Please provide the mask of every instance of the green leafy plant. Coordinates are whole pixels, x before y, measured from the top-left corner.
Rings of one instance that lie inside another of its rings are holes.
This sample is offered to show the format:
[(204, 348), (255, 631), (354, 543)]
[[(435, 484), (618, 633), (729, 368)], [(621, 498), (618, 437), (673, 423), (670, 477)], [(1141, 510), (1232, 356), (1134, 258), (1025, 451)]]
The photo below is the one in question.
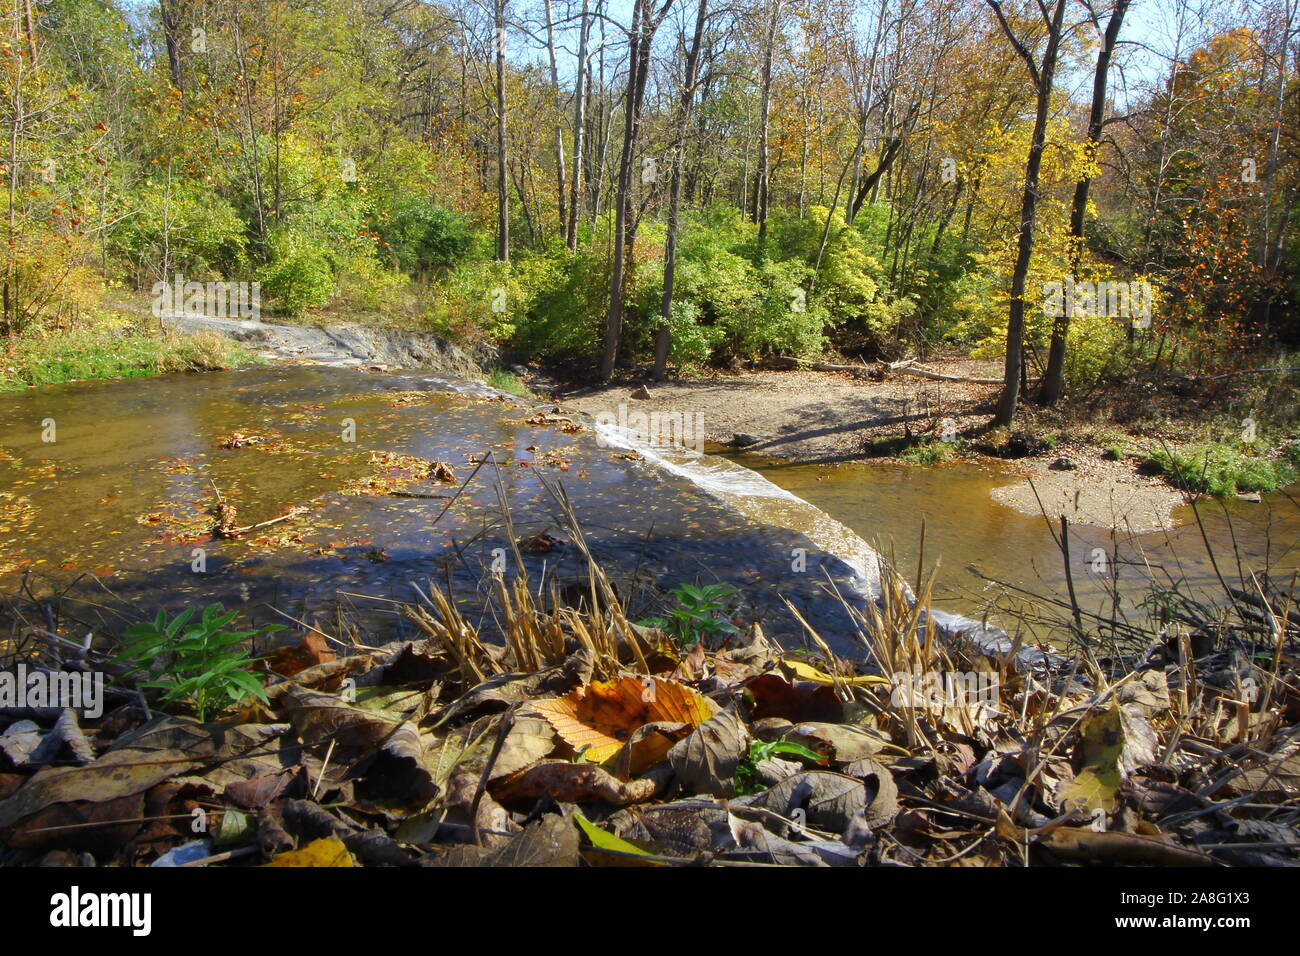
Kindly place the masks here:
[(1209, 445), (1191, 448), (1181, 452), (1164, 449), (1154, 451), (1145, 457), (1144, 464), (1150, 471), (1164, 475), (1171, 485), (1188, 491), (1224, 497), (1243, 492), (1271, 492), (1294, 482), (1297, 476), (1297, 470), (1287, 461), (1246, 454), (1226, 445)]
[(928, 466), (942, 463), (950, 460), (956, 455), (958, 443), (941, 441), (925, 441), (904, 449), (897, 454), (898, 460), (915, 465)]
[(736, 793), (741, 796), (758, 792), (763, 789), (757, 768), (758, 764), (781, 754), (792, 755), (808, 759), (823, 765), (827, 761), (824, 756), (808, 748), (781, 738), (775, 741), (752, 741), (748, 753), (739, 763), (736, 773)]
[(222, 605), (214, 603), (208, 606), (197, 621), (193, 620), (196, 607), (189, 607), (168, 621), (166, 611), (160, 610), (154, 621), (137, 623), (126, 631), (127, 644), (115, 661), (131, 666), (124, 677), (140, 674), (147, 678), (138, 682), (140, 687), (160, 689), (165, 704), (188, 701), (201, 722), (249, 694), (264, 702), (268, 701), (261, 680), (249, 669), (256, 660), (245, 645), (253, 637), (286, 629), (281, 625), (268, 625), (249, 631), (226, 630), (239, 612), (223, 613)]
[(492, 387), (519, 396), (526, 396), (530, 393), (527, 387), (519, 376), (505, 368), (497, 368), (490, 372), (486, 382)]
[(648, 618), (640, 622), (644, 626), (655, 627), (665, 631), (682, 645), (691, 645), (706, 637), (720, 637), (738, 633), (738, 629), (723, 616), (727, 610), (726, 603), (739, 592), (729, 585), (715, 584), (698, 587), (691, 585), (684, 585), (671, 592), (678, 605), (669, 609), (664, 616)]

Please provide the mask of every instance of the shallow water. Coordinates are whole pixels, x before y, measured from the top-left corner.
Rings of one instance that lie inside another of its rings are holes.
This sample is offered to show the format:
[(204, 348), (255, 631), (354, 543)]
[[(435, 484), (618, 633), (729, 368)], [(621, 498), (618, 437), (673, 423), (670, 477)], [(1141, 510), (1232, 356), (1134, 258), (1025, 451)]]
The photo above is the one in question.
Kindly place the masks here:
[[(647, 594), (686, 582), (726, 581), (746, 587), (739, 620), (762, 619), (768, 632), (798, 644), (802, 631), (777, 594), (788, 596), (833, 645), (848, 647), (844, 608), (824, 595), (828, 577), (849, 593), (854, 571), (800, 534), (745, 518), (684, 478), (602, 446), (593, 432), (566, 434), (559, 425), (528, 425), (529, 408), (456, 391), (470, 386), (434, 376), (298, 366), (44, 388), (0, 398), (0, 599), (13, 599), (26, 575), (33, 593), (47, 595), (72, 587), (64, 608), (85, 625), (114, 630), (156, 610), (219, 600), (259, 621), (281, 621), (269, 608), (330, 624), (337, 608), (362, 616), (372, 630), (364, 637), (388, 641), (410, 633), (389, 602), (414, 598), (412, 583), (448, 589), (467, 612), (490, 625), (479, 596), (485, 570), (508, 546), (495, 485), (499, 475), (518, 538), (568, 535), (544, 480), (565, 485), (595, 556), (611, 572), (638, 615), (652, 611)], [(562, 544), (524, 557), (532, 579), (582, 580), (586, 573), (574, 546)], [(394, 488), (383, 480), (418, 473), (384, 468), (383, 455), (406, 455), (450, 464), (457, 483), (421, 479)], [(234, 526), (253, 526), (301, 507), (301, 515), (228, 540), (212, 538), (217, 495), (237, 511)], [(235, 432), (266, 440), (239, 448), (220, 447)], [(377, 494), (346, 494), (349, 486), (370, 479)], [(492, 457), (456, 498), (457, 489), (488, 452)], [(802, 574), (792, 569), (791, 553), (807, 554)], [(345, 441), (347, 422), (355, 423), (355, 441)], [(393, 490), (426, 497), (394, 497)]]
[[(769, 461), (736, 452), (727, 456), (842, 521), (885, 555), (892, 554), (911, 580), (922, 557), (922, 524), (925, 565), (940, 564), (935, 593), (940, 608), (980, 619), (998, 595), (1017, 596), (1016, 588), (1068, 602), (1063, 555), (1044, 518), (1027, 516), (992, 499), (991, 490), (1017, 480), (1012, 475), (965, 463), (926, 468), (903, 465), (800, 465)], [(1147, 594), (1147, 581), (1174, 579), (1210, 597), (1223, 593), (1191, 507), (1175, 508), (1176, 528), (1137, 536), (1079, 524), (1070, 528), (1071, 573), (1081, 608), (1106, 614), (1112, 611), (1109, 581), (1116, 569), (1125, 613), (1141, 615), (1136, 606)], [(1241, 575), (1271, 566), (1275, 578), (1286, 579), (1300, 566), (1300, 511), (1295, 488), (1288, 494), (1267, 495), (1261, 503), (1204, 500), (1197, 506), (1214, 556), (1228, 584), (1239, 588)], [(1105, 565), (1098, 561), (1094, 548), (1104, 551)]]

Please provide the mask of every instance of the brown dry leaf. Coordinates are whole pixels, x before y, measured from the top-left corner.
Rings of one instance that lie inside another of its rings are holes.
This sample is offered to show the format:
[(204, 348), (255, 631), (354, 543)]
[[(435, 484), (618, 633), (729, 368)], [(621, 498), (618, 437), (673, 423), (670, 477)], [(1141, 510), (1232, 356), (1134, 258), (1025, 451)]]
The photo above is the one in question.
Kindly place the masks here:
[(511, 704), (533, 699), (543, 695), (563, 693), (574, 687), (589, 682), (594, 671), (595, 657), (591, 649), (583, 648), (569, 655), (563, 662), (533, 673), (511, 673), (495, 676), (475, 686), (441, 711), (431, 725), (436, 727), (490, 705), (497, 710), (503, 710)]
[(1056, 796), (1063, 809), (1072, 803), (1081, 804), (1089, 809), (1110, 811), (1115, 807), (1117, 791), (1122, 779), (1121, 758), (1124, 748), (1124, 727), (1120, 705), (1115, 704), (1108, 709), (1090, 714), (1081, 722), (1079, 747), (1081, 766), (1075, 778), (1059, 787)]
[(1116, 700), (1123, 705), (1133, 705), (1140, 711), (1142, 716), (1150, 718), (1169, 709), (1170, 699), (1166, 673), (1161, 670), (1150, 669), (1140, 672), (1135, 678), (1121, 685), (1116, 691)]
[(541, 717), (521, 712), (517, 714), (490, 773), (489, 780), (494, 780), (514, 773), (528, 767), (550, 754), (556, 745), (556, 735), (550, 723)]
[(606, 762), (622, 781), (640, 775), (666, 758), (674, 744), (688, 735), (694, 729), (686, 723), (656, 722), (641, 727), (634, 731), (615, 758)]
[(440, 867), (562, 867), (579, 865), (581, 848), (577, 830), (572, 821), (558, 814), (548, 814), (541, 819), (529, 825), (503, 845), (495, 849), (478, 846), (457, 845), (432, 847), (421, 865)]
[(316, 839), (301, 849), (280, 853), (264, 866), (268, 867), (353, 867), (352, 856), (343, 842), (335, 837)]
[(421, 806), (437, 795), (439, 788), (436, 772), (436, 758), (429, 750), (415, 725), (409, 721), (399, 724), (384, 741), (374, 760), (365, 770), (363, 781), (358, 784), (357, 797), (371, 804), (402, 807)]
[(368, 755), (379, 748), (397, 727), (396, 723), (346, 703), (338, 697), (299, 687), (292, 687), (284, 695), (283, 710), (297, 736), (309, 746), (332, 742), (336, 747), (336, 758), (354, 759), (359, 754)]
[(1300, 751), (1296, 751), (1286, 758), (1261, 761), (1259, 765), (1242, 770), (1239, 776), (1230, 781), (1230, 786), (1243, 793), (1258, 793), (1261, 797), (1270, 800), (1294, 799), (1300, 792)]
[(285, 677), (292, 677), (312, 667), (336, 660), (338, 655), (331, 649), (323, 636), (315, 632), (307, 632), (297, 645), (276, 648), (266, 657), (267, 665), (271, 671)]
[(7, 758), (9, 767), (21, 767), (26, 763), (30, 755), (40, 744), (45, 733), (34, 721), (23, 720), (10, 725), (0, 737), (0, 756)]
[(561, 697), (534, 702), (533, 709), (548, 720), (562, 739), (576, 750), (586, 748), (586, 759), (600, 764), (617, 753), (637, 729), (649, 723), (670, 722), (697, 727), (715, 714), (716, 705), (684, 685), (660, 678), (625, 676), (609, 681), (596, 681), (580, 687)]
[(873, 756), (889, 746), (889, 742), (881, 736), (865, 729), (850, 725), (810, 721), (797, 724), (784, 735), (786, 740), (799, 744), (833, 759), (840, 763), (849, 763)]
[(555, 760), (547, 760), (536, 764), (513, 777), (501, 779), (490, 788), (493, 796), (502, 803), (524, 802), (549, 795), (559, 802), (572, 803), (599, 801), (621, 806), (648, 799), (656, 792), (657, 784), (651, 779), (640, 779), (624, 783), (600, 767), (590, 764), (579, 764)]
[(781, 717), (793, 722), (814, 721), (835, 723), (842, 720), (844, 715), (843, 705), (837, 696), (833, 687), (818, 684), (808, 681), (789, 681), (776, 673), (767, 673), (748, 681), (744, 686), (754, 697), (752, 718)]
[(301, 765), (283, 770), (227, 785), (223, 793), (224, 797), (245, 809), (258, 810), (280, 797), (284, 792), (300, 775), (302, 771)]
[(302, 748), (289, 734), (290, 726), (286, 723), (272, 724), (244, 724), (222, 729), (218, 732), (214, 766), (202, 773), (202, 781), (218, 791), (229, 785), (276, 773), (299, 764)]
[(869, 758), (863, 758), (853, 762), (843, 768), (843, 773), (863, 781), (868, 791), (868, 802), (860, 821), (869, 830), (891, 821), (898, 812), (899, 790), (891, 772), (887, 767)]
[(1177, 867), (1210, 867), (1216, 865), (1213, 857), (1201, 851), (1184, 848), (1164, 839), (1119, 832), (1098, 832), (1082, 828), (1062, 826), (1053, 829), (1038, 840), (1058, 856), (1117, 865)]
[(344, 680), (354, 673), (359, 674), (367, 672), (375, 664), (371, 655), (358, 655), (358, 656), (334, 660), (311, 666), (295, 675), (292, 681), (287, 680), (273, 685), (265, 689), (272, 706), (278, 706), (279, 699), (293, 688), (309, 688), (325, 692), (337, 691), (342, 685)]
[(854, 819), (864, 813), (869, 806), (864, 782), (852, 776), (824, 771), (808, 771), (784, 779), (754, 800), (752, 805), (759, 806), (788, 818), (796, 817), (801, 809), (807, 824), (842, 834)]
[(53, 840), (65, 845), (77, 844), (83, 836), (99, 845), (127, 838), (139, 828), (139, 823), (105, 830), (95, 827), (60, 829), (82, 824), (139, 817), (144, 792), (162, 781), (195, 768), (216, 750), (210, 727), (177, 718), (167, 718), (125, 737), (119, 744), (88, 765), (48, 767), (35, 774), (17, 792), (0, 803), (0, 836), (7, 846), (33, 848)]
[(717, 796), (733, 796), (735, 791), (735, 775), (738, 765), (748, 752), (749, 734), (744, 724), (732, 710), (724, 710), (700, 725), (690, 736), (673, 746), (667, 755), (680, 784), (687, 792), (702, 793)]

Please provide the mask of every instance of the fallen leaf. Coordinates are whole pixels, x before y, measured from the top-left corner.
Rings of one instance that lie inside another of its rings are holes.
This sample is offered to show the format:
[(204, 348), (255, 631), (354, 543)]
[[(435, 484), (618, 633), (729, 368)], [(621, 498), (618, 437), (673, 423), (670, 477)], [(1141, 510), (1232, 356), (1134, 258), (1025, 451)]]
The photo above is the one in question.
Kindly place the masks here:
[(636, 729), (649, 723), (672, 722), (697, 727), (714, 714), (716, 705), (684, 685), (660, 678), (625, 676), (609, 681), (596, 681), (578, 688), (561, 697), (534, 702), (532, 709), (547, 719), (562, 739), (576, 750), (586, 748), (586, 759), (601, 764), (620, 750)]
[(343, 842), (336, 837), (316, 839), (300, 850), (293, 850), (277, 854), (265, 867), (300, 867), (304, 868), (335, 867), (353, 867), (352, 856)]
[(689, 736), (671, 748), (668, 757), (679, 782), (688, 792), (703, 793), (718, 796), (732, 796), (735, 791), (735, 776), (738, 765), (748, 752), (749, 734), (744, 724), (732, 710), (724, 710), (703, 723)]
[(578, 764), (565, 761), (544, 760), (512, 777), (499, 779), (490, 789), (494, 797), (501, 803), (519, 803), (547, 796), (564, 803), (577, 803), (595, 801), (621, 806), (649, 799), (656, 792), (657, 784), (652, 780), (644, 778), (627, 782), (621, 781), (600, 767), (590, 764)]

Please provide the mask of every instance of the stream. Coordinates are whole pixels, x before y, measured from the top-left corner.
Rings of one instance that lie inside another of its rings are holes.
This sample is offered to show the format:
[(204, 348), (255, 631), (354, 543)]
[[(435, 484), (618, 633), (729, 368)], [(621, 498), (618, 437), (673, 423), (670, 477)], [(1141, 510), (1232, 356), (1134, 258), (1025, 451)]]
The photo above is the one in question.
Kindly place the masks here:
[[(926, 565), (938, 562), (937, 608), (1005, 627), (990, 602), (1025, 592), (1065, 596), (1063, 562), (1048, 524), (993, 501), (988, 492), (1011, 477), (964, 464), (932, 468), (790, 465), (743, 456), (663, 455), (597, 428), (581, 427), (477, 384), (429, 373), (299, 365), (40, 388), (6, 396), (0, 406), (0, 619), (20, 602), (60, 595), (71, 620), (106, 634), (142, 617), (215, 601), (241, 608), (253, 622), (283, 622), (285, 615), (334, 633), (355, 628), (370, 644), (415, 636), (397, 605), (418, 598), (416, 589), (443, 588), (475, 624), (493, 630), (487, 570), (517, 575), (501, 503), (503, 498), (532, 584), (542, 591), (585, 582), (586, 568), (558, 503), (558, 488), (568, 494), (594, 558), (609, 572), (635, 619), (659, 611), (663, 593), (682, 583), (729, 582), (745, 592), (737, 623), (761, 622), (767, 633), (789, 645), (806, 644), (805, 630), (783, 601), (787, 598), (837, 653), (859, 652), (843, 603), (870, 599), (876, 589), (874, 545), (912, 578), (923, 551)], [(1072, 575), (1081, 606), (1105, 614), (1112, 598), (1093, 564), (1098, 547), (1117, 563), (1121, 594), (1132, 610), (1144, 595), (1147, 567), (1208, 592), (1216, 579), (1200, 530), (1185, 507), (1168, 533), (1115, 537), (1100, 528), (1072, 529)], [(1234, 501), (1201, 505), (1206, 535), (1226, 577), (1239, 577), (1233, 542), (1244, 569), (1272, 564), (1275, 575), (1297, 568), (1300, 510), (1281, 493), (1256, 504)], [(432, 461), (449, 466), (443, 481), (429, 475)], [(218, 508), (236, 535), (222, 535)]]
[[(803, 644), (803, 628), (783, 602), (787, 598), (834, 648), (853, 651), (847, 613), (831, 587), (857, 602), (870, 590), (863, 573), (807, 537), (825, 517), (768, 484), (786, 518), (783, 526), (740, 513), (680, 470), (666, 469), (573, 425), (478, 385), (439, 375), (299, 365), (107, 382), (73, 383), (6, 396), (0, 406), (0, 616), (25, 587), (27, 599), (63, 595), (62, 610), (85, 627), (113, 633), (142, 617), (215, 601), (240, 608), (255, 622), (285, 622), (279, 611), (334, 634), (355, 626), (367, 644), (416, 637), (394, 603), (417, 599), (415, 586), (446, 590), (473, 622), (492, 630), (487, 569), (517, 575), (501, 505), (503, 497), (533, 586), (584, 584), (587, 570), (556, 500), (559, 485), (567, 492), (594, 557), (608, 572), (635, 619), (659, 611), (660, 594), (682, 583), (724, 581), (744, 589), (738, 622), (761, 621), (767, 633), (789, 644)], [(216, 535), (218, 503), (224, 503), (229, 527), (246, 529), (233, 538)], [(430, 462), (446, 463), (450, 481), (429, 477)]]
[[(726, 455), (814, 505), (853, 530), (881, 553), (892, 556), (913, 581), (919, 561), (940, 568), (933, 593), (937, 608), (1006, 626), (991, 609), (995, 601), (1042, 604), (1025, 593), (1069, 603), (1063, 554), (1045, 518), (1026, 515), (991, 498), (992, 490), (1017, 480), (1014, 475), (965, 462), (923, 468), (905, 465), (804, 465), (776, 462), (741, 453)], [(1275, 580), (1285, 583), (1300, 566), (1300, 488), (1263, 496), (1260, 502), (1206, 499), (1198, 503), (1200, 525), (1191, 506), (1183, 505), (1173, 511), (1174, 526), (1164, 531), (1137, 535), (1078, 523), (1070, 528), (1071, 577), (1081, 609), (1104, 617), (1114, 613), (1114, 594), (1117, 589), (1123, 614), (1140, 616), (1152, 581), (1220, 601), (1224, 598), (1213, 563), (1231, 587), (1242, 587), (1242, 577), (1269, 567)], [(1052, 626), (1040, 626), (1034, 633), (1051, 636)]]

